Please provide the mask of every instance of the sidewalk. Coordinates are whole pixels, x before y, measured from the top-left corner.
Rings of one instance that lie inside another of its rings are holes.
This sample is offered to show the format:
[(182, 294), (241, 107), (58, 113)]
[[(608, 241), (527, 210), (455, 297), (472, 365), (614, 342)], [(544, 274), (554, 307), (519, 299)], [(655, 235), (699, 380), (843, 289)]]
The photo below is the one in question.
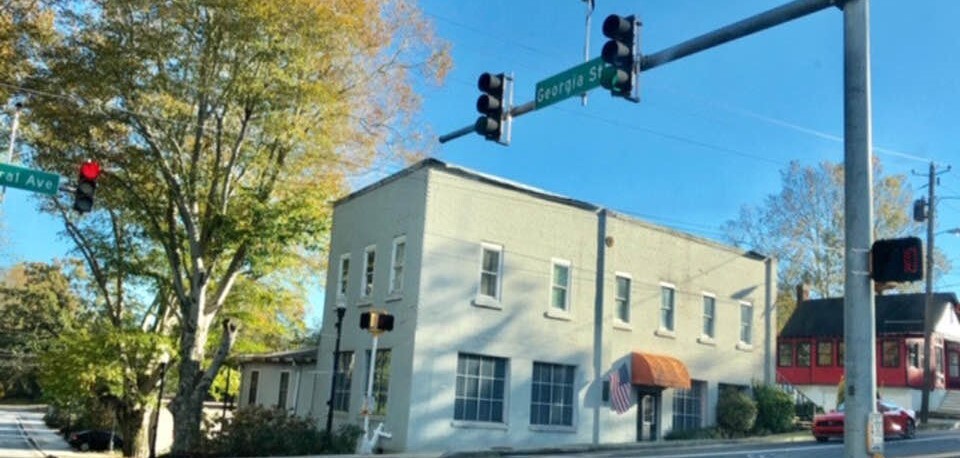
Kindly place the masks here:
[(57, 430), (49, 428), (43, 421), (44, 407), (26, 405), (10, 409), (17, 411), (17, 417), (18, 427), (24, 432), (32, 446), (46, 458), (113, 458), (120, 455), (112, 455), (108, 453), (85, 452), (83, 453), (75, 452)]

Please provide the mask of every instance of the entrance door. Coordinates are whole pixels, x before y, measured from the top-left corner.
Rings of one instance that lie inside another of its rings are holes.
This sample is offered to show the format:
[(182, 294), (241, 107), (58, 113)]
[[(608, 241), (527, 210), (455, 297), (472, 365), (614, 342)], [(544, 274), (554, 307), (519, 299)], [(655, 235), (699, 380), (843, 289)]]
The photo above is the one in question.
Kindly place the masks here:
[(954, 350), (947, 350), (947, 366), (946, 383), (948, 389), (955, 389), (960, 388), (960, 351)]
[(641, 442), (646, 441), (655, 441), (657, 438), (658, 422), (659, 414), (658, 410), (660, 398), (660, 394), (641, 393), (639, 402), (638, 417), (637, 440)]

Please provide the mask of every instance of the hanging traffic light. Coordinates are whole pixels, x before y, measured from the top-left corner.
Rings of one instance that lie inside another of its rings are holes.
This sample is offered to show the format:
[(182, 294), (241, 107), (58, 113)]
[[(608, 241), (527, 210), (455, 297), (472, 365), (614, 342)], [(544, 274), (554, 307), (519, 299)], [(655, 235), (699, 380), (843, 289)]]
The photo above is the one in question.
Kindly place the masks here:
[(394, 316), (385, 312), (377, 311), (363, 312), (360, 317), (360, 328), (375, 333), (379, 333), (387, 331), (392, 331), (394, 327)]
[(476, 104), (477, 111), (482, 115), (477, 120), (474, 127), (475, 131), (489, 140), (498, 142), (505, 145), (509, 144), (511, 117), (509, 113), (509, 104), (512, 97), (512, 81), (503, 73), (496, 74), (484, 73), (478, 78), (478, 88), (484, 93), (478, 97)]
[(604, 61), (609, 64), (602, 73), (601, 85), (610, 91), (613, 96), (622, 97), (635, 101), (639, 101), (634, 92), (636, 88), (637, 60), (637, 43), (639, 23), (634, 15), (622, 17), (613, 13), (605, 19), (602, 27), (603, 35), (610, 39), (603, 47), (601, 55)]
[(917, 281), (923, 279), (923, 263), (922, 242), (917, 236), (897, 239), (877, 240), (873, 245), (871, 251), (871, 278), (878, 283)]
[(95, 161), (87, 160), (80, 166), (78, 180), (75, 190), (73, 209), (79, 213), (87, 213), (91, 211), (94, 203), (94, 197), (97, 186), (97, 180), (101, 172), (100, 165)]
[(926, 201), (923, 197), (914, 201), (913, 208), (913, 217), (914, 221), (919, 222), (926, 221), (927, 217), (926, 206)]

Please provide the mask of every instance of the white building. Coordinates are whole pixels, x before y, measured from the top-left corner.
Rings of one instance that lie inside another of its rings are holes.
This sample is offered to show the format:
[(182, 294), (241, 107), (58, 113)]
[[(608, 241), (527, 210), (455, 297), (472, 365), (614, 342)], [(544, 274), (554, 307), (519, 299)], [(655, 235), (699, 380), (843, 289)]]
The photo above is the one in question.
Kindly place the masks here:
[[(553, 445), (564, 443), (606, 443), (658, 439), (671, 430), (713, 425), (719, 388), (725, 384), (746, 387), (754, 381), (773, 383), (773, 260), (644, 222), (590, 204), (432, 160), (425, 160), (335, 202), (323, 325), (324, 344), (318, 356), (319, 376), (311, 405), (325, 407), (330, 391), (333, 345), (336, 305), (346, 306), (336, 390), (333, 401), (335, 424), (363, 423), (360, 414), (369, 366), (370, 334), (359, 329), (359, 315), (368, 310), (384, 310), (396, 316), (395, 330), (381, 336), (377, 360), (373, 425), (383, 422), (393, 437), (380, 443), (386, 451), (441, 451)], [(609, 376), (623, 366), (630, 378), (628, 411), (618, 415), (609, 401)], [(327, 413), (316, 407), (312, 413), (322, 425)]]
[(237, 357), (241, 370), (241, 381), (237, 406), (242, 407), (254, 405), (287, 410), (305, 416), (315, 416), (326, 411), (326, 404), (313, 405), (316, 400), (313, 394), (318, 376), (316, 365), (317, 348), (306, 348), (302, 349), (253, 355), (241, 355)]

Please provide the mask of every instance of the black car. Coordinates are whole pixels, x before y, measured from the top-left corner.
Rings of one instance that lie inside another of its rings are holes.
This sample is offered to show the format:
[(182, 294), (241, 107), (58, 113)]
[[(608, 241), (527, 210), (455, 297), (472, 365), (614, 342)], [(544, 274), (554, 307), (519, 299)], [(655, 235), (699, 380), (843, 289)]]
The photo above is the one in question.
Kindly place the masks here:
[(119, 436), (108, 431), (102, 430), (86, 430), (72, 433), (69, 435), (68, 442), (71, 446), (81, 451), (96, 450), (100, 451), (110, 449), (111, 434), (113, 438), (113, 448), (118, 449), (122, 447), (122, 441)]

